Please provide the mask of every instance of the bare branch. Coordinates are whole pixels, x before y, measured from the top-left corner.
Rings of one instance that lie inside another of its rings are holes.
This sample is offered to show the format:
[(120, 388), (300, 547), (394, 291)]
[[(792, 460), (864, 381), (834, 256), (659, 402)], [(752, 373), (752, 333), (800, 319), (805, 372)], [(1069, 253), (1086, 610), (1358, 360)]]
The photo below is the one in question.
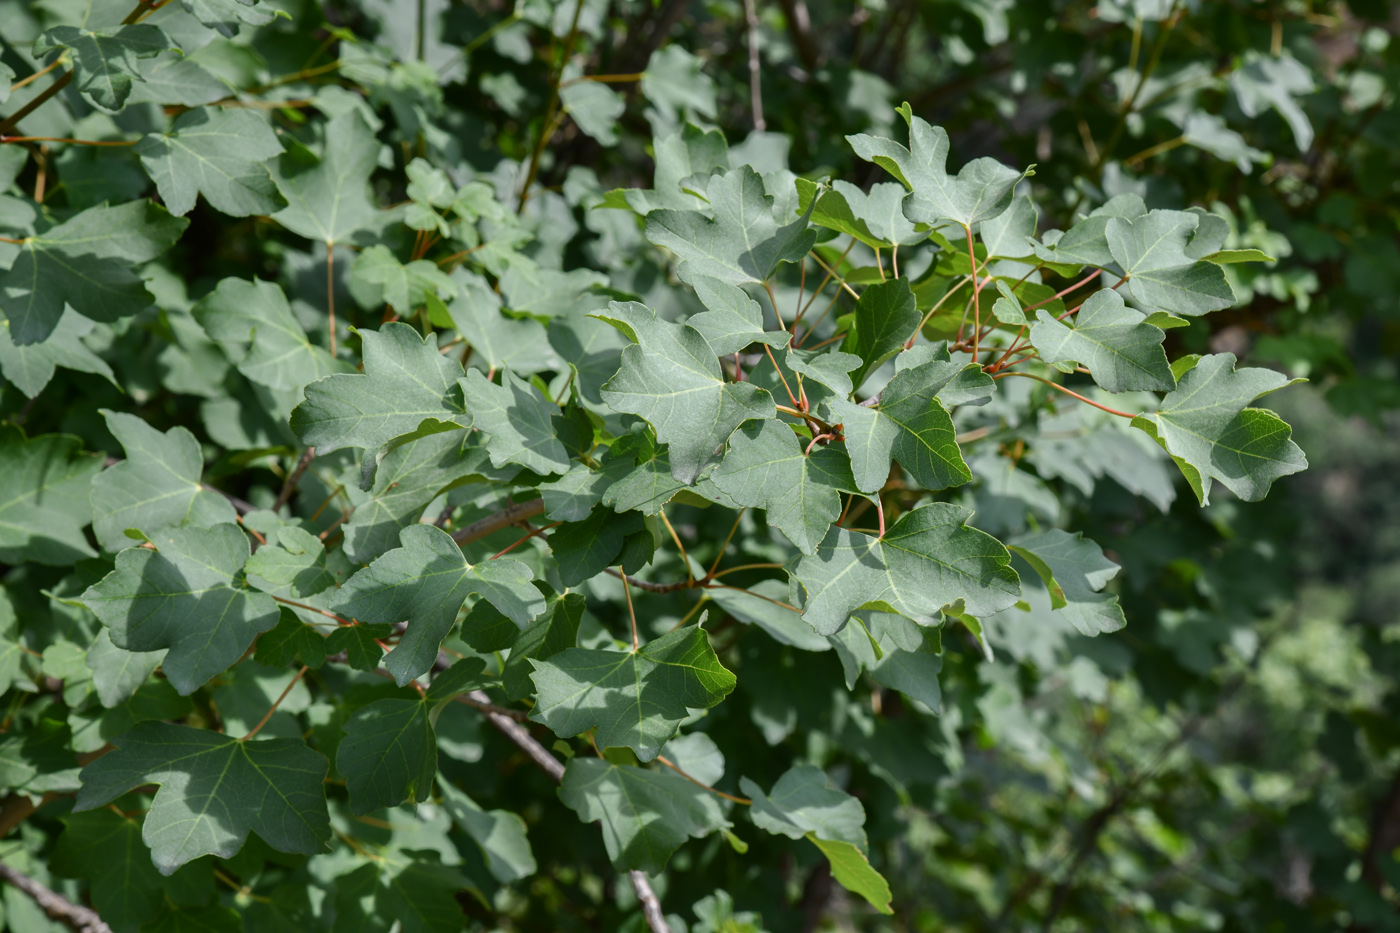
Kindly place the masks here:
[(111, 928), (102, 919), (98, 913), (87, 907), (73, 903), (34, 879), (0, 862), (0, 879), (29, 895), (50, 918), (66, 925), (78, 933), (112, 933)]
[[(556, 782), (562, 782), (565, 768), (552, 753), (530, 735), (527, 729), (504, 712), (497, 712), (486, 693), (477, 689), (466, 695), (471, 704), (482, 710), (492, 724), (523, 751)], [(642, 908), (649, 927), (653, 933), (672, 933), (664, 917), (660, 903), (645, 874), (635, 870), (628, 873), (631, 883)]]
[(535, 499), (524, 502), (512, 503), (500, 512), (477, 521), (453, 533), (452, 538), (460, 545), (466, 544), (508, 527), (519, 524), (545, 512), (543, 499)]
[(484, 691), (476, 690), (466, 694), (484, 714), (492, 724), (523, 751), (556, 782), (562, 781), (564, 766), (540, 743), (531, 736), (526, 728), (509, 716), (494, 710), (489, 697)]
[(629, 874), (630, 881), (643, 910), (644, 916), (652, 933), (672, 933), (665, 918), (658, 898), (651, 886), (646, 874), (637, 870), (631, 870)]

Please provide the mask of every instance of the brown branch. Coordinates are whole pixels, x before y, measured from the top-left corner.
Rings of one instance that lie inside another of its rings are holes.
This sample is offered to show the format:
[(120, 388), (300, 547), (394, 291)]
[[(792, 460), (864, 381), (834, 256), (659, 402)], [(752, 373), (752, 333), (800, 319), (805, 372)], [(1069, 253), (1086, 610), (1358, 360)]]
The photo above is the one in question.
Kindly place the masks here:
[(72, 81), (74, 73), (71, 69), (63, 75), (26, 105), (7, 118), (0, 122), (0, 135), (7, 134), (22, 120), (48, 100), (54, 96)]
[(453, 533), (452, 538), (460, 545), (470, 543), (495, 532), (526, 521), (543, 513), (545, 506), (542, 498), (521, 502), (513, 502), (504, 509), (497, 513), (479, 520)]
[(55, 799), (58, 795), (52, 792), (44, 794), (38, 802), (26, 794), (9, 794), (0, 805), (0, 838), (6, 837), (12, 830), (26, 819), (39, 807)]
[(530, 189), (538, 177), (541, 157), (558, 125), (555, 117), (560, 115), (560, 77), (572, 58), (578, 35), (578, 25), (584, 0), (578, 0), (559, 64), (559, 71), (550, 73), (550, 95), (541, 126), (540, 135), (533, 149), (526, 178), (518, 196), (517, 214), (523, 215), (530, 196)]
[(315, 456), (315, 446), (308, 446), (298, 461), (294, 469), (288, 476), (272, 507), (272, 511), (276, 512), (287, 503)]
[(94, 910), (74, 903), (30, 877), (0, 862), (0, 879), (23, 892), (33, 899), (49, 918), (61, 922), (78, 933), (112, 933), (111, 929)]
[(818, 50), (812, 38), (809, 12), (803, 0), (780, 0), (787, 26), (792, 38), (793, 44), (805, 71), (813, 76), (819, 67), (820, 62)]
[(531, 736), (526, 728), (509, 716), (485, 708), (492, 706), (489, 696), (479, 689), (465, 695), (475, 702), (494, 726), (516, 745), (557, 783), (562, 781), (564, 773), (564, 765), (540, 743)]

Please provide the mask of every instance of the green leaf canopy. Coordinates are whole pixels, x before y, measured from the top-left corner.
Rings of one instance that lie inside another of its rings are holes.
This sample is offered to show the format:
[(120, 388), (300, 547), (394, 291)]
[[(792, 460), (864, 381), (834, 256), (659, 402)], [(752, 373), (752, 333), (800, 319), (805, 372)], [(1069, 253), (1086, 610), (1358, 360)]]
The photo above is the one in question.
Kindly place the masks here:
[(324, 454), (343, 447), (377, 448), (394, 438), (415, 431), (427, 418), (468, 427), (473, 423), (462, 402), (458, 383), (463, 371), (457, 360), (439, 353), (436, 336), (420, 337), (415, 329), (403, 323), (390, 323), (377, 332), (362, 331), (364, 373), (333, 374), (306, 386), (305, 400), (293, 410), (290, 422), (300, 441)]
[[(891, 458), (897, 460), (924, 489), (936, 490), (967, 483), (972, 477), (957, 445), (955, 428), (938, 395), (962, 376), (964, 365), (936, 359), (899, 371), (882, 392), (877, 406), (859, 405), (837, 397), (827, 401), (830, 419), (842, 423), (856, 486), (862, 492), (871, 493), (882, 487), (889, 477)], [(974, 380), (990, 385), (992, 381), (978, 370)]]
[(836, 447), (817, 447), (805, 454), (802, 443), (790, 428), (774, 419), (747, 424), (731, 437), (728, 452), (711, 477), (716, 486), (741, 505), (765, 508), (768, 522), (779, 529), (805, 554), (812, 554), (841, 512), (841, 493), (856, 493), (848, 456)]
[(189, 861), (210, 853), (228, 859), (241, 849), (250, 831), (276, 850), (311, 855), (325, 850), (331, 834), (323, 783), (328, 770), (328, 760), (297, 739), (246, 741), (207, 730), (147, 721), (115, 741), (119, 748), (85, 767), (81, 776), (83, 784), (74, 809), (79, 812), (100, 807), (143, 784), (160, 784), (141, 832), (158, 869), (167, 876)]
[(618, 765), (602, 759), (579, 756), (568, 761), (559, 792), (560, 799), (586, 822), (601, 822), (606, 850), (614, 866), (620, 871), (637, 870), (655, 874), (663, 870), (673, 852), (690, 837), (700, 838), (730, 825), (716, 796), (678, 775)]
[(81, 441), (77, 437), (50, 434), (27, 440), (19, 427), (8, 423), (0, 427), (0, 459), (7, 467), (0, 475), (0, 560), (16, 564), (27, 560), (45, 564), (65, 564), (96, 555), (81, 530), (93, 518), (87, 490), (102, 468), (102, 456), (83, 453)]
[(345, 724), (345, 735), (337, 747), (336, 768), (346, 776), (353, 812), (360, 815), (407, 802), (414, 803), (429, 800), (438, 765), (438, 748), (435, 727), (439, 705), (450, 701), (454, 696), (485, 685), (486, 679), (480, 676), (484, 665), (480, 659), (468, 657), (441, 674), (423, 696), (412, 699), (380, 699), (357, 710)]
[(1105, 289), (1094, 293), (1085, 301), (1070, 325), (1041, 310), (1030, 332), (1031, 341), (1046, 363), (1082, 363), (1090, 370), (1096, 383), (1109, 392), (1144, 391), (1169, 391), (1176, 386), (1162, 343), (1166, 332), (1145, 322), (1141, 314), (1127, 307), (1116, 291)]
[(77, 88), (92, 104), (109, 111), (120, 110), (132, 90), (133, 82), (141, 80), (140, 60), (179, 47), (163, 30), (154, 25), (142, 23), (94, 29), (66, 26), (56, 27), (45, 32), (34, 44), (33, 53), (36, 57), (64, 48), (71, 52)]
[(1026, 560), (1042, 579), (1050, 593), (1052, 608), (1070, 621), (1081, 634), (1091, 636), (1122, 629), (1127, 623), (1117, 595), (1100, 592), (1119, 571), (1119, 566), (1106, 558), (1098, 545), (1078, 533), (1072, 534), (1061, 529), (1050, 530), (1018, 538), (1007, 546)]
[(946, 131), (910, 114), (907, 103), (901, 112), (909, 126), (910, 144), (908, 148), (892, 140), (863, 134), (846, 137), (859, 157), (878, 164), (893, 175), (910, 190), (903, 203), (905, 217), (916, 223), (938, 224), (943, 221), (952, 221), (966, 228), (999, 215), (1010, 205), (1014, 186), (1025, 176), (987, 156), (970, 161), (956, 176), (949, 176), (946, 166), (950, 145)]
[(600, 747), (628, 746), (644, 761), (652, 760), (676, 733), (680, 722), (689, 716), (688, 709), (706, 709), (716, 705), (735, 688), (736, 677), (721, 664), (701, 626), (686, 626), (632, 651), (571, 648), (542, 661), (532, 661), (539, 701), (532, 715), (560, 736), (573, 736), (596, 727), (595, 740)]
[(1108, 220), (1104, 234), (1112, 257), (1128, 278), (1127, 287), (1134, 299), (1151, 308), (1161, 309), (1180, 315), (1196, 316), (1232, 306), (1237, 300), (1219, 265), (1188, 256), (1188, 245), (1200, 222), (1199, 215), (1193, 212), (1154, 210), (1134, 220), (1116, 217)]
[(1175, 390), (1167, 394), (1155, 413), (1136, 416), (1131, 423), (1145, 431), (1172, 455), (1202, 505), (1208, 503), (1212, 480), (1218, 480), (1246, 502), (1265, 498), (1274, 479), (1304, 470), (1308, 463), (1302, 451), (1291, 439), (1291, 428), (1270, 410), (1247, 407), (1256, 398), (1290, 384), (1285, 376), (1262, 368), (1235, 369), (1235, 355), (1227, 353), (1203, 356), (1191, 370), (1182, 376)]
[(748, 815), (755, 825), (769, 832), (798, 840), (811, 833), (822, 839), (845, 841), (864, 851), (869, 850), (864, 826), (866, 817), (864, 809), (859, 800), (836, 787), (822, 770), (810, 764), (800, 762), (784, 773), (774, 785), (771, 793), (765, 793), (758, 784), (747, 778), (740, 779), (741, 791), (754, 801)]
[(333, 118), (326, 124), (323, 154), (319, 158), (303, 147), (295, 145), (270, 166), (275, 183), (288, 204), (272, 218), (288, 229), (304, 237), (331, 245), (342, 242), (374, 220), (378, 210), (369, 198), (368, 181), (378, 161), (379, 143), (358, 111), (350, 111)]
[(466, 406), (472, 413), (476, 427), (490, 435), (485, 445), (494, 467), (500, 468), (514, 463), (541, 475), (561, 474), (569, 470), (570, 462), (568, 452), (559, 439), (551, 419), (559, 416), (560, 408), (543, 396), (537, 388), (508, 371), (503, 372), (501, 385), (490, 383), (480, 371), (474, 369), (460, 382)]
[(269, 595), (249, 589), (241, 574), (250, 553), (248, 538), (236, 524), (226, 523), (207, 528), (169, 528), (149, 536), (156, 549), (130, 548), (118, 554), (115, 569), (83, 593), (81, 600), (109, 628), (114, 645), (133, 651), (169, 650), (161, 666), (169, 682), (186, 696), (237, 661), (259, 633), (275, 627), (279, 609)]
[(681, 260), (677, 273), (684, 282), (693, 283), (693, 276), (706, 275), (732, 285), (767, 281), (782, 262), (800, 260), (812, 247), (816, 239), (805, 216), (780, 226), (772, 208), (773, 198), (766, 193), (762, 177), (746, 164), (710, 179), (706, 194), (714, 218), (693, 210), (654, 210), (647, 216), (646, 235), (649, 241), (672, 251)]
[(981, 617), (1011, 606), (1020, 596), (1019, 578), (1010, 565), (1010, 554), (996, 538), (966, 526), (971, 510), (945, 503), (930, 503), (903, 514), (880, 538), (839, 527), (831, 528), (815, 554), (799, 557), (791, 571), (795, 588), (804, 593), (803, 617), (819, 634), (830, 635), (842, 629), (853, 612), (864, 607), (894, 612), (926, 625), (934, 624), (943, 608), (963, 599), (968, 614)]
[(198, 440), (186, 428), (176, 427), (161, 433), (133, 414), (103, 411), (108, 429), (122, 444), (128, 458), (92, 479), (91, 496), (94, 532), (103, 550), (118, 551), (139, 543), (124, 534), (133, 527), (148, 535), (172, 526), (205, 526), (234, 521), (236, 513), (226, 498), (201, 484), (203, 460)]
[(442, 641), (452, 627), (467, 596), (478, 593), (522, 628), (545, 609), (545, 600), (531, 582), (532, 574), (526, 564), (504, 557), (471, 565), (449, 535), (432, 525), (419, 524), (404, 528), (400, 535), (401, 546), (385, 554), (350, 578), (332, 599), (332, 607), (360, 621), (375, 624), (407, 623), (403, 636), (384, 662), (401, 686), (428, 671), (435, 661)]
[(215, 109), (199, 108), (180, 114), (165, 135), (148, 135), (134, 148), (171, 213), (181, 217), (194, 208), (197, 196), (202, 194), (213, 208), (229, 216), (270, 215), (284, 204), (264, 163), (284, 150), (266, 119), (249, 109)]
[(132, 267), (150, 261), (168, 249), (181, 235), (189, 222), (172, 216), (163, 208), (144, 200), (114, 206), (102, 205), (90, 208), (57, 225), (25, 239), (8, 270), (0, 273), (0, 309), (10, 321), (10, 337), (17, 346), (46, 340), (57, 327), (66, 306), (95, 321), (110, 323), (139, 313), (151, 305), (152, 298), (143, 281)]
[(612, 324), (636, 344), (624, 349), (620, 370), (602, 389), (603, 400), (615, 410), (639, 415), (653, 425), (659, 442), (668, 444), (672, 474), (679, 481), (690, 486), (736, 428), (746, 420), (772, 418), (777, 414), (770, 394), (748, 383), (726, 383), (715, 352), (696, 329), (659, 320), (655, 313), (637, 302), (611, 303), (606, 311), (593, 315)]
[(216, 289), (198, 302), (191, 312), (212, 340), (220, 344), (226, 355), (249, 380), (271, 388), (283, 390), (297, 389), (333, 373), (351, 371), (351, 365), (335, 359), (324, 349), (311, 343), (292, 311), (281, 288), (270, 282), (225, 278)]

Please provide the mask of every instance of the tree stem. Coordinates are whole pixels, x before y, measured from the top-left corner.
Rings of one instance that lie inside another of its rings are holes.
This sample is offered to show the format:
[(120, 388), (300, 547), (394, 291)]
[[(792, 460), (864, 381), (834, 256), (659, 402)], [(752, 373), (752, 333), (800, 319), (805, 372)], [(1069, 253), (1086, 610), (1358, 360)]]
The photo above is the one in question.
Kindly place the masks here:
[(0, 135), (8, 134), (18, 123), (64, 88), (72, 81), (74, 73), (71, 69), (63, 75), (26, 105), (7, 118), (0, 122)]
[(265, 726), (282, 703), (307, 671), (308, 667), (303, 665), (291, 681), (267, 711), (262, 718), (240, 741), (247, 741), (251, 739)]
[(280, 510), (289, 500), (315, 456), (315, 446), (308, 446), (301, 456), (293, 470), (288, 476), (272, 508), (274, 512)]
[(999, 379), (1007, 377), (1020, 377), (1033, 379), (1060, 391), (1096, 408), (1118, 416), (1131, 419), (1138, 416), (1103, 405), (1052, 381), (1033, 374), (1020, 372), (1005, 372), (994, 376), (993, 379)]

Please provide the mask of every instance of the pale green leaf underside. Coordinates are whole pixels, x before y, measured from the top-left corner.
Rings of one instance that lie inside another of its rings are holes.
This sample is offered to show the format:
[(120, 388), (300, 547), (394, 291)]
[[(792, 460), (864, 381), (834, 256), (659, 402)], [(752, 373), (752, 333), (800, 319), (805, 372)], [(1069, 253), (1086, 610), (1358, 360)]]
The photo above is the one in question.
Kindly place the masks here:
[(235, 217), (270, 214), (284, 204), (264, 163), (284, 150), (267, 121), (251, 109), (202, 109), (190, 110), (178, 117), (165, 135), (147, 135), (135, 148), (171, 214), (183, 215), (192, 210), (200, 193), (217, 211)]

